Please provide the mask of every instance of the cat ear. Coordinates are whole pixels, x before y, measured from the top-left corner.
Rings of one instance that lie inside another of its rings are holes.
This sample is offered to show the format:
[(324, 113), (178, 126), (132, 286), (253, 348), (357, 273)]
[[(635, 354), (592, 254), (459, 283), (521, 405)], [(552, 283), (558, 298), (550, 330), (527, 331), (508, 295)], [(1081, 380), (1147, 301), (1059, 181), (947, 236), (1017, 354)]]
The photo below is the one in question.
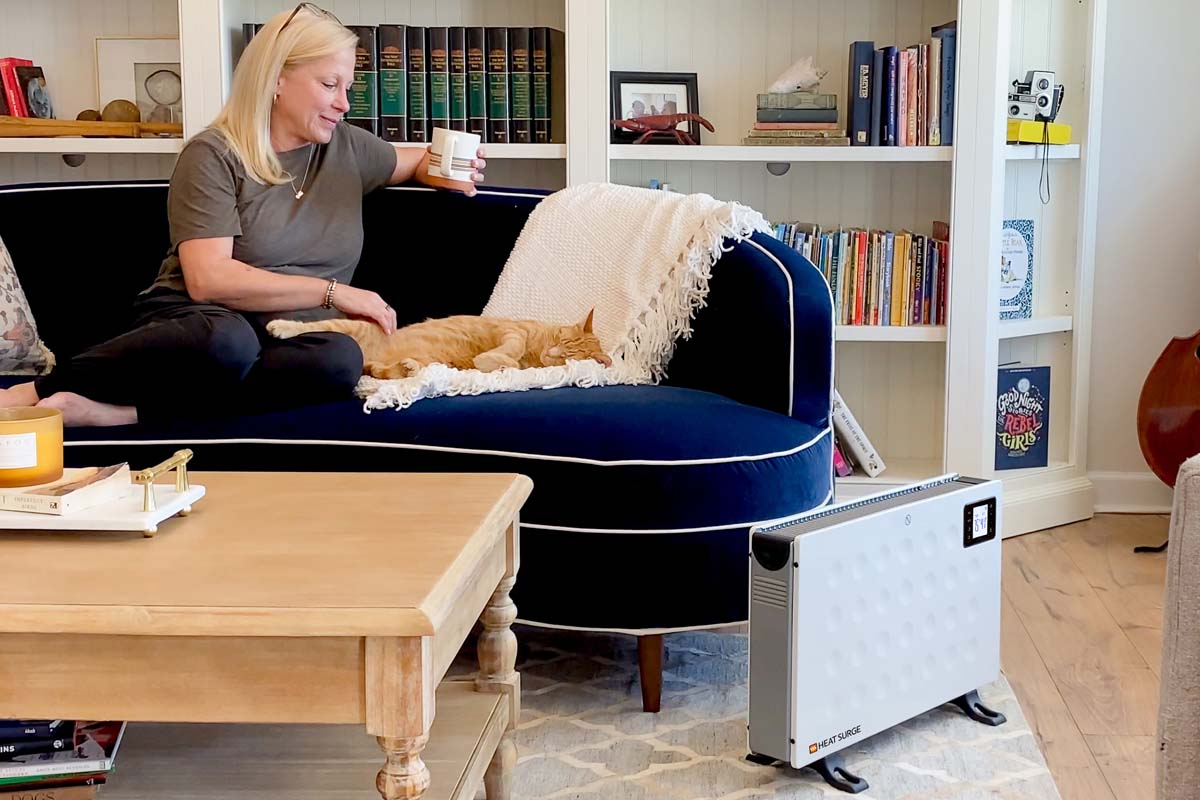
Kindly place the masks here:
[(592, 333), (593, 331), (592, 325), (593, 323), (594, 308), (592, 308), (589, 313), (584, 323), (583, 330), (584, 333)]

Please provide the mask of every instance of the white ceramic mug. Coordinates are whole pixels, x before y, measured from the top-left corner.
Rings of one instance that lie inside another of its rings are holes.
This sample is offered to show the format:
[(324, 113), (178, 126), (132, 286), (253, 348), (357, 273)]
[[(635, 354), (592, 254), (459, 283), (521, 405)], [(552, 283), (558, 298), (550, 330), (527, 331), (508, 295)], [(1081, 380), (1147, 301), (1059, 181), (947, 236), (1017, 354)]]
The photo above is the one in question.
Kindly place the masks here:
[(473, 166), (482, 138), (476, 134), (436, 127), (432, 130), (432, 143), (427, 174), (453, 181), (472, 183), (472, 177), (475, 171)]

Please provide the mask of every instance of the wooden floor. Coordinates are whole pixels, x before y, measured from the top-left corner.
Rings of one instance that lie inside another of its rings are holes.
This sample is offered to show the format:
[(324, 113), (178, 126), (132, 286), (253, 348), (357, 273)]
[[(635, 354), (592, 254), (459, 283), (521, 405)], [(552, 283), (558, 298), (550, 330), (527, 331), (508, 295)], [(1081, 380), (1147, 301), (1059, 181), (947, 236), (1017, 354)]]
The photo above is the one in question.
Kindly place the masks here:
[(1002, 667), (1038, 740), (1064, 800), (1153, 799), (1155, 734), (1158, 702), (1165, 554), (1133, 554), (1134, 545), (1158, 544), (1166, 538), (1168, 517), (1153, 515), (1099, 515), (1090, 521), (1008, 539), (1003, 543)]

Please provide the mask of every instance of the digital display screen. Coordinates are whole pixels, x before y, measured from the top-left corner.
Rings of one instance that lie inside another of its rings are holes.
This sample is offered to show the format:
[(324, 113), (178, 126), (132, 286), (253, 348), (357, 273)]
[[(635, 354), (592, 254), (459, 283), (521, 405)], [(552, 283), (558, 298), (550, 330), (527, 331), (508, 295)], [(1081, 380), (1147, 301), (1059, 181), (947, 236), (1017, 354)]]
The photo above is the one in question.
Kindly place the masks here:
[(996, 498), (989, 498), (965, 506), (963, 517), (963, 547), (969, 547), (994, 539), (996, 535)]
[(988, 523), (990, 516), (988, 505), (981, 505), (973, 508), (972, 512), (973, 514), (971, 536), (973, 540), (987, 535), (988, 529)]

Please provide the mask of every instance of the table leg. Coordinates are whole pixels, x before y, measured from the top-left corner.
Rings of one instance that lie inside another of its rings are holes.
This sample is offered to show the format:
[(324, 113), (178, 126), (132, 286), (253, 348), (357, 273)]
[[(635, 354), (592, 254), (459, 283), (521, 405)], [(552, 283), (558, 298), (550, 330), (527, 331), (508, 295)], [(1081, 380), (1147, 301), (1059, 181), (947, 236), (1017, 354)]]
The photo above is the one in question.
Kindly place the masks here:
[(383, 800), (416, 800), (429, 788), (430, 774), (421, 757), (421, 753), (427, 744), (428, 734), (417, 737), (409, 738), (398, 738), (376, 737), (387, 758), (387, 762), (382, 770), (377, 774), (376, 786)]
[(517, 754), (512, 732), (520, 719), (520, 675), (516, 670), (517, 640), (511, 627), (518, 613), (510, 595), (519, 567), (519, 525), (515, 519), (508, 529), (508, 563), (506, 572), (480, 618), (484, 630), (478, 641), (477, 652), (480, 670), (475, 687), (481, 691), (498, 691), (507, 694), (511, 703), (508, 729), (501, 740), (485, 774), (485, 789), (487, 800), (509, 800)]
[(430, 786), (430, 773), (421, 756), (427, 742), (434, 715), (434, 688), (430, 672), (432, 660), (430, 641), (421, 637), (404, 638), (368, 637), (365, 642), (366, 668), (367, 732), (375, 736), (386, 757), (386, 763), (376, 777), (376, 787), (384, 800), (417, 800)]

